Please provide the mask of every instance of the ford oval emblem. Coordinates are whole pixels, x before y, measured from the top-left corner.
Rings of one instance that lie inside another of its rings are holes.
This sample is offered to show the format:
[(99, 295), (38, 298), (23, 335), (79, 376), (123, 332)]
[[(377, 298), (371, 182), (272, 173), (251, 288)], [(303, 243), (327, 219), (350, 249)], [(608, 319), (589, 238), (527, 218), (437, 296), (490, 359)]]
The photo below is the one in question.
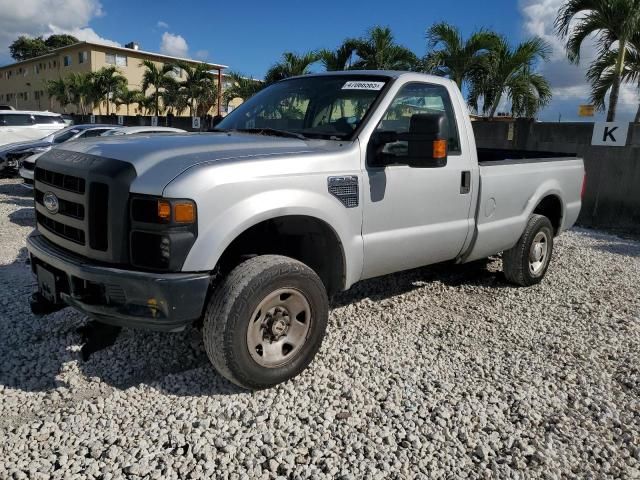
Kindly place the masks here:
[(56, 195), (52, 192), (46, 192), (43, 197), (43, 203), (45, 207), (50, 213), (55, 214), (59, 211), (59, 201)]

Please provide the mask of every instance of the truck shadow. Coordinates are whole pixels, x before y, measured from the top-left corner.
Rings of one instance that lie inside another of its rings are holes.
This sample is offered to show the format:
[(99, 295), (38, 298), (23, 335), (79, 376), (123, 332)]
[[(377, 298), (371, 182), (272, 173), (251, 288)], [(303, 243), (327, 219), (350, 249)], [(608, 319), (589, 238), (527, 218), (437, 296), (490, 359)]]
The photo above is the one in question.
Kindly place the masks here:
[[(14, 181), (10, 183), (0, 183), (0, 194), (17, 197), (29, 198), (33, 198), (33, 190), (26, 188), (21, 184)], [(11, 177), (6, 175), (4, 176), (0, 175), (0, 179), (9, 178)]]
[[(39, 393), (61, 388), (75, 389), (73, 376), (79, 373), (87, 380), (96, 377), (110, 387), (121, 390), (142, 385), (167, 394), (183, 396), (203, 396), (236, 394), (247, 392), (227, 381), (213, 369), (205, 353), (201, 333), (193, 327), (178, 333), (163, 333), (123, 329), (111, 344), (101, 345), (84, 361), (82, 353), (83, 337), (79, 331), (89, 324), (89, 319), (70, 308), (40, 317), (33, 315), (29, 308), (29, 298), (36, 285), (29, 268), (27, 249), (23, 247), (13, 264), (0, 266), (0, 280), (2, 288), (17, 292), (0, 305), (0, 329), (4, 332), (0, 339), (0, 350), (3, 360), (0, 364), (0, 386)], [(376, 301), (400, 295), (422, 286), (427, 282), (440, 282), (450, 286), (466, 284), (488, 288), (507, 288), (500, 271), (495, 271), (495, 260), (459, 266), (446, 264), (422, 268), (361, 282), (349, 291), (334, 297), (331, 307), (339, 307), (368, 298)]]
[(622, 239), (618, 239), (614, 242), (611, 242), (600, 244), (595, 247), (598, 250), (608, 253), (630, 257), (640, 257), (640, 243), (636, 241)]
[(514, 288), (511, 284), (507, 283), (502, 272), (495, 267), (499, 260), (496, 256), (491, 258), (460, 265), (445, 263), (433, 265), (362, 281), (357, 283), (348, 291), (336, 295), (332, 298), (331, 306), (335, 308), (344, 306), (368, 298), (375, 301), (382, 300), (407, 293), (422, 287), (425, 283), (438, 282), (448, 286), (457, 287), (463, 285), (496, 289), (507, 288)]
[(26, 227), (35, 227), (35, 223), (34, 210), (33, 206), (29, 207), (21, 208), (17, 210), (11, 212), (8, 216), (10, 222), (19, 226)]
[(211, 366), (204, 350), (201, 336), (197, 330), (191, 329), (178, 333), (161, 333), (124, 329), (112, 345), (94, 352), (86, 361), (81, 357), (82, 336), (78, 331), (90, 321), (87, 317), (70, 308), (42, 316), (34, 316), (30, 311), (29, 299), (36, 286), (30, 268), (27, 249), (23, 247), (12, 264), (0, 265), (0, 290), (5, 296), (0, 302), (0, 387), (33, 392), (48, 392), (68, 388), (72, 397), (75, 390), (85, 388), (77, 382), (78, 372), (87, 380), (96, 377), (109, 386), (121, 390), (142, 385), (173, 395), (203, 396), (235, 394), (245, 392), (219, 375)]

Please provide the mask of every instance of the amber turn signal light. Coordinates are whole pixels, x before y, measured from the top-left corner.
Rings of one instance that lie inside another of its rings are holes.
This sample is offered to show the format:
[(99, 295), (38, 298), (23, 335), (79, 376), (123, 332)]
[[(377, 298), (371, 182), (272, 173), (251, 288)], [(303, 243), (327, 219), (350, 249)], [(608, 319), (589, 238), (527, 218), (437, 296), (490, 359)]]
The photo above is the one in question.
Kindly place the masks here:
[(169, 221), (171, 217), (171, 206), (169, 202), (163, 200), (159, 200), (158, 203), (158, 218), (163, 221)]
[(174, 206), (174, 221), (177, 223), (194, 223), (196, 218), (195, 213), (195, 209), (193, 203), (176, 203)]
[(439, 159), (446, 158), (447, 154), (447, 141), (443, 139), (433, 141), (433, 159)]

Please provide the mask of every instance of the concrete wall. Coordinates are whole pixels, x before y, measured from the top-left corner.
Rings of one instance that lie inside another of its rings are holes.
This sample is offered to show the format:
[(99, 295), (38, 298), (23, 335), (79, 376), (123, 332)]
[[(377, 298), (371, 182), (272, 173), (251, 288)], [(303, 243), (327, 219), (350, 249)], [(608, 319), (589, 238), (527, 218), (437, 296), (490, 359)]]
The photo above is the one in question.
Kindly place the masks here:
[[(472, 122), (478, 147), (493, 148), (505, 148), (560, 152), (576, 154), (584, 159), (587, 177), (586, 190), (581, 213), (578, 221), (581, 225), (601, 228), (625, 230), (640, 233), (640, 124), (630, 125), (626, 147), (613, 147), (591, 146), (593, 123), (540, 123), (520, 120), (513, 122), (491, 121)], [(508, 132), (512, 127), (512, 140)]]

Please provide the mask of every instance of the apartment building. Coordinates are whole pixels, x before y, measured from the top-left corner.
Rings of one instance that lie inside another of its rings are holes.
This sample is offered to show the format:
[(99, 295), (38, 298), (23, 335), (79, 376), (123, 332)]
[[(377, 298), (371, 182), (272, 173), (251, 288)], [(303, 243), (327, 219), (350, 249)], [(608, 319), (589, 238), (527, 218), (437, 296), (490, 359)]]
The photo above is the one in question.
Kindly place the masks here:
[[(120, 72), (127, 80), (129, 89), (140, 90), (145, 69), (142, 65), (143, 60), (151, 60), (159, 66), (166, 63), (184, 62), (190, 65), (205, 63), (214, 74), (218, 85), (222, 84), (223, 88), (218, 90), (219, 99), (216, 114), (224, 113), (221, 98), (225, 83), (223, 71), (227, 66), (139, 50), (135, 43), (131, 43), (124, 47), (117, 47), (88, 42), (81, 42), (54, 50), (48, 54), (12, 64), (0, 68), (0, 104), (7, 104), (22, 110), (48, 110), (64, 113), (78, 113), (75, 105), (61, 106), (47, 94), (47, 81), (66, 77), (72, 73), (86, 73), (99, 70), (103, 67), (116, 66)], [(125, 106), (118, 107), (112, 103), (109, 111), (121, 114), (125, 114)], [(174, 74), (177, 80), (184, 79), (186, 74), (177, 68)], [(130, 110), (131, 115), (137, 113), (134, 105)], [(93, 113), (99, 114), (97, 107)]]

